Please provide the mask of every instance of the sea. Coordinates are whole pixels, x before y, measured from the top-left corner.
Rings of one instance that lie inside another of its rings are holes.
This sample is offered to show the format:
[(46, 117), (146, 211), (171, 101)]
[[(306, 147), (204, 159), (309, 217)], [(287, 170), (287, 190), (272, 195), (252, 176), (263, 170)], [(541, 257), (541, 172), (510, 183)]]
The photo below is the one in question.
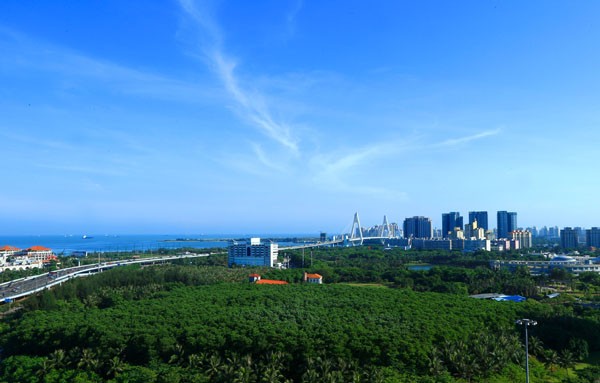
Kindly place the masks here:
[(127, 252), (148, 251), (162, 249), (195, 248), (199, 249), (208, 248), (224, 248), (228, 246), (231, 240), (245, 240), (251, 237), (259, 237), (263, 239), (270, 239), (282, 246), (298, 246), (310, 241), (314, 236), (298, 234), (256, 235), (168, 235), (151, 235), (147, 234), (141, 235), (114, 235), (103, 234), (99, 235), (44, 235), (0, 236), (0, 247), (7, 245), (22, 249), (26, 249), (33, 246), (43, 246), (51, 249), (55, 254), (68, 256), (75, 252), (85, 251), (90, 252)]

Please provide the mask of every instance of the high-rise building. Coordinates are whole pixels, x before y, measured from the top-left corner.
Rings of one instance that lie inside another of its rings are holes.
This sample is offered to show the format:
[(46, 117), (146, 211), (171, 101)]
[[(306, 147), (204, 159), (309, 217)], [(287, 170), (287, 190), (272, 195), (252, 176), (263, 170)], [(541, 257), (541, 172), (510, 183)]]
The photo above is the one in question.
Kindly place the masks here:
[(278, 244), (272, 242), (266, 243), (261, 243), (260, 238), (251, 238), (250, 243), (233, 241), (228, 248), (228, 264), (231, 268), (232, 265), (261, 266), (273, 267), (278, 255)]
[(477, 227), (482, 228), (486, 231), (489, 229), (488, 222), (488, 212), (486, 211), (472, 211), (470, 212), (469, 213), (469, 224), (473, 224), (473, 222), (477, 221)]
[(458, 239), (464, 240), (465, 239), (465, 235), (464, 231), (457, 227), (455, 227), (451, 233), (447, 237), (453, 240)]
[(570, 227), (565, 227), (560, 232), (561, 247), (564, 249), (573, 249), (578, 247), (579, 243), (579, 234), (578, 230), (576, 230)]
[(519, 242), (521, 248), (531, 248), (532, 246), (532, 233), (529, 231), (516, 230), (509, 233), (511, 239)]
[(580, 227), (574, 227), (573, 229), (577, 231), (578, 233), (578, 238), (580, 242), (578, 243), (583, 244), (583, 242), (586, 238), (586, 231), (584, 228)]
[(420, 216), (415, 216), (411, 218), (405, 218), (403, 226), (403, 233), (405, 238), (432, 238), (433, 234), (432, 228), (431, 219), (426, 217)]
[(586, 230), (586, 244), (589, 248), (590, 247), (600, 248), (600, 228), (596, 227), (592, 227), (591, 229)]
[(480, 240), (486, 239), (485, 232), (486, 231), (482, 228), (478, 227), (478, 223), (479, 222), (475, 221), (473, 222), (465, 225), (465, 228), (464, 232), (465, 238), (469, 239), (473, 239)]
[(450, 233), (452, 233), (455, 228), (460, 228), (458, 229), (463, 230), (463, 218), (459, 212), (451, 212), (442, 214), (442, 238), (449, 238)]
[(532, 236), (532, 238), (534, 237), (538, 237), (538, 230), (536, 226), (531, 226), (533, 227), (527, 227), (526, 230), (530, 232)]
[(510, 232), (517, 230), (517, 212), (497, 211), (497, 239), (506, 239), (510, 238), (509, 235)]
[(559, 238), (560, 236), (560, 232), (558, 226), (553, 226), (555, 227), (550, 227), (548, 230), (548, 238)]
[(547, 238), (548, 236), (548, 229), (545, 225), (538, 230), (538, 236), (540, 237)]

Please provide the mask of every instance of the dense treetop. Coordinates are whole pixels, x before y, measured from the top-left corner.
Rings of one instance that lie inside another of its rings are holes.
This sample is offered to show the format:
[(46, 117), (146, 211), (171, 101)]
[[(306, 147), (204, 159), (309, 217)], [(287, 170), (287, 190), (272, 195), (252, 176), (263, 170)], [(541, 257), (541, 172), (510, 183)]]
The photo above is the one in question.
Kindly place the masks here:
[[(123, 267), (91, 277), (77, 279), (28, 299), (21, 310), (3, 320), (0, 333), (3, 360), (0, 364), (0, 382), (110, 381), (115, 382), (285, 382), (346, 382), (350, 381), (393, 382), (475, 381), (508, 382), (521, 379), (523, 354), (521, 330), (514, 325), (515, 319), (525, 317), (538, 320), (540, 324), (531, 330), (533, 344), (537, 344), (531, 372), (541, 380), (549, 375), (560, 360), (565, 365), (600, 349), (600, 316), (597, 310), (562, 304), (551, 305), (531, 299), (524, 303), (486, 301), (469, 298), (468, 292), (486, 292), (501, 288), (526, 288), (536, 281), (525, 272), (510, 274), (485, 268), (476, 262), (469, 267), (438, 266), (426, 271), (408, 271), (404, 260), (394, 255), (385, 258), (378, 250), (361, 252), (350, 250), (320, 257), (310, 270), (324, 274), (327, 285), (302, 284), (302, 269), (287, 270), (227, 268), (214, 259), (194, 264), (167, 265), (154, 267)], [(249, 272), (257, 272), (265, 277), (288, 280), (292, 284), (275, 286), (250, 284), (247, 279)], [(596, 279), (584, 275), (583, 283), (594, 284)]]

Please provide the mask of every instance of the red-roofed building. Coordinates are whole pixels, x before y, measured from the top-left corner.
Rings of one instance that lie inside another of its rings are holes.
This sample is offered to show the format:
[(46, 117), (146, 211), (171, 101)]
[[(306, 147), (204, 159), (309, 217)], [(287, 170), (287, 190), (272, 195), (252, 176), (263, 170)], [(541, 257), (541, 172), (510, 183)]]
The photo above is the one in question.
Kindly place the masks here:
[(324, 282), (322, 281), (323, 277), (319, 274), (313, 273), (306, 273), (305, 271), (304, 276), (304, 282), (317, 284), (321, 284)]
[(257, 281), (256, 280), (256, 284), (261, 284), (278, 285), (287, 285), (288, 283), (288, 282), (280, 280), (275, 280), (261, 279)]
[(0, 247), (0, 252), (14, 252), (19, 251), (21, 250), (13, 246), (7, 245), (4, 246)]
[(21, 252), (20, 255), (26, 257), (30, 260), (35, 262), (40, 261), (44, 261), (50, 257), (54, 256), (51, 249), (41, 246), (33, 246)]
[(40, 252), (44, 251), (47, 252), (51, 252), (51, 249), (48, 248), (43, 246), (33, 246), (29, 248), (26, 250), (33, 252)]
[(13, 256), (21, 250), (13, 246), (6, 245), (2, 247), (0, 247), (0, 264), (6, 264), (7, 260), (8, 257), (12, 257)]
[(34, 247), (26, 250), (22, 250), (12, 246), (7, 245), (0, 248), (0, 272), (7, 270), (22, 270), (34, 268), (42, 268), (43, 266), (42, 261), (50, 256), (55, 257), (50, 249), (39, 246)]
[(249, 275), (249, 282), (253, 283), (256, 282), (260, 281), (261, 277), (259, 274), (254, 273)]
[(43, 263), (49, 263), (53, 261), (58, 261), (58, 257), (55, 255), (54, 254), (50, 255), (50, 256), (43, 260)]
[(4, 258), (8, 256), (12, 256), (16, 253), (20, 251), (21, 250), (13, 246), (7, 245), (4, 246), (0, 247), (0, 257), (4, 257)]

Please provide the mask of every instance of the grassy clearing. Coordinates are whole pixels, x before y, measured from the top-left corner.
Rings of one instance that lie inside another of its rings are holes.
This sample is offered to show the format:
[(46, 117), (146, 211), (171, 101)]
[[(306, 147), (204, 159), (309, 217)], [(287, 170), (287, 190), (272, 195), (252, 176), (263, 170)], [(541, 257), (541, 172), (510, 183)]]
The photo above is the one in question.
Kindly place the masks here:
[(350, 286), (363, 287), (369, 287), (382, 288), (387, 287), (386, 285), (379, 283), (339, 283), (341, 284)]

